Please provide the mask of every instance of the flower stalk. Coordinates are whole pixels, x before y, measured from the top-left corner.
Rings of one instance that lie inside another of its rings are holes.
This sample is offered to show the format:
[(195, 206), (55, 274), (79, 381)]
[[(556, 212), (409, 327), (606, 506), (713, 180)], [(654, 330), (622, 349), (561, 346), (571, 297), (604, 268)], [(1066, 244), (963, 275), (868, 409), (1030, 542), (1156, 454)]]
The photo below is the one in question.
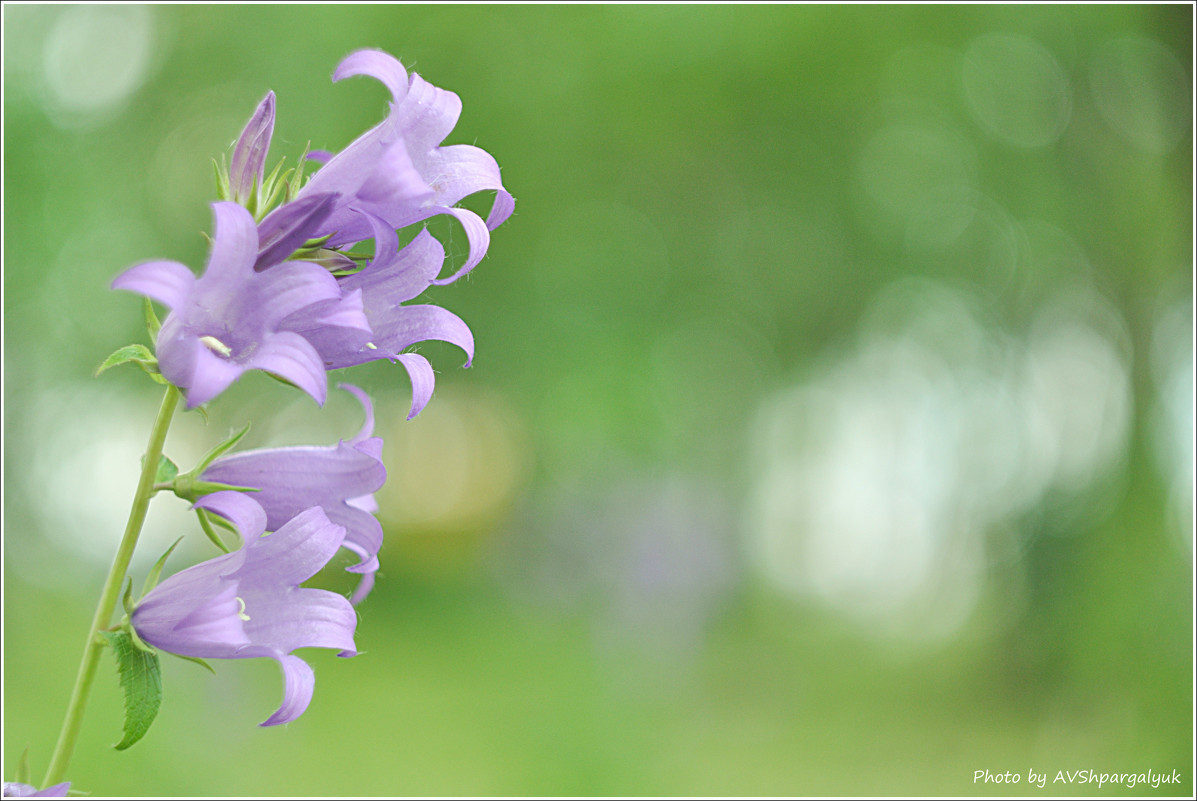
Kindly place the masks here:
[(147, 514), (150, 499), (153, 494), (156, 474), (168, 430), (181, 397), (179, 390), (174, 385), (168, 385), (144, 454), (140, 476), (125, 531), (105, 583), (88, 633), (83, 656), (61, 730), (42, 786), (48, 787), (62, 781), (72, 755), (104, 642), (99, 632), (108, 627), (111, 619)]

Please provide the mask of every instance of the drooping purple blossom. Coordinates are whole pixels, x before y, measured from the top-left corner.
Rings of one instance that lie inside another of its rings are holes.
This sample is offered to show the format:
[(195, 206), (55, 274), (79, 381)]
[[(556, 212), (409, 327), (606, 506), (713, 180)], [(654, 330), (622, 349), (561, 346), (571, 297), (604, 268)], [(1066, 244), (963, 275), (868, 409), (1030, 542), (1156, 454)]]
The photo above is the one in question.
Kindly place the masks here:
[(352, 439), (327, 447), (289, 447), (253, 450), (224, 455), (213, 461), (200, 475), (200, 480), (258, 489), (251, 497), (265, 512), (267, 530), (279, 527), (308, 507), (319, 505), (332, 522), (344, 527), (346, 531), (342, 546), (360, 556), (360, 563), (346, 569), (363, 575), (351, 599), (355, 605), (365, 598), (374, 584), (375, 573), (379, 566), (377, 556), (383, 540), (383, 531), (374, 514), (377, 508), (373, 495), (386, 481), (386, 471), (381, 459), (383, 439), (373, 436), (374, 421), (372, 404), (365, 392), (352, 385), (342, 384), (342, 388), (354, 395), (363, 405), (366, 417), (363, 427)]
[(244, 544), (237, 550), (176, 573), (149, 592), (134, 609), (130, 622), (140, 638), (151, 646), (181, 656), (224, 659), (266, 657), (278, 660), (284, 675), (284, 699), (279, 709), (260, 725), (269, 726), (293, 721), (307, 709), (315, 687), (312, 667), (291, 652), (302, 647), (334, 648), (342, 657), (355, 655), (356, 615), (350, 602), (336, 593), (297, 586), (324, 567), (342, 544), (346, 528), (331, 522), (319, 506), (306, 509), (266, 537), (267, 515), (260, 505), (244, 493), (225, 491), (207, 496), (194, 504), (226, 518), (240, 533)]
[(50, 786), (42, 790), (38, 790), (32, 785), (14, 782), (4, 783), (2, 793), (3, 797), (67, 797), (71, 782), (66, 782)]
[[(323, 404), (327, 390), (326, 368), (316, 349), (298, 333), (280, 329), (280, 321), (312, 304), (336, 304), (328, 310), (340, 329), (353, 330), (368, 338), (371, 333), (364, 313), (355, 314), (351, 304), (343, 302), (336, 280), (320, 265), (288, 260), (260, 273), (253, 268), (259, 259), (259, 233), (249, 212), (233, 202), (214, 202), (215, 230), (206, 270), (198, 280), (186, 266), (174, 261), (153, 261), (134, 266), (113, 280), (112, 287), (140, 293), (172, 308), (157, 337), (158, 368), (167, 380), (186, 391), (188, 408), (210, 401), (248, 370), (261, 369), (291, 382)], [(286, 227), (279, 229), (278, 239), (296, 236)], [(329, 199), (317, 199), (316, 205), (328, 210)], [(310, 209), (301, 215), (303, 224), (310, 224)]]
[[(299, 199), (312, 195), (335, 194), (339, 198), (330, 214), (311, 235), (315, 237), (330, 236), (326, 246), (334, 248), (364, 240), (374, 235), (371, 220), (357, 212), (367, 212), (382, 219), (393, 231), (438, 214), (450, 214), (461, 222), (469, 240), (469, 255), (457, 274), (434, 282), (446, 284), (472, 269), (484, 256), (489, 244), (489, 233), (511, 215), (515, 201), (503, 187), (497, 162), (485, 151), (472, 145), (439, 146), (453, 129), (462, 111), (458, 95), (431, 85), (415, 74), (409, 75), (396, 58), (378, 50), (360, 50), (349, 55), (335, 69), (333, 81), (363, 74), (375, 78), (387, 86), (392, 98), (387, 118), (324, 163), (299, 192)], [(474, 212), (454, 206), (466, 196), (484, 190), (495, 190), (497, 196), (485, 223)]]
[(396, 360), (405, 367), (412, 382), (413, 396), (408, 419), (415, 417), (431, 398), (435, 381), (433, 370), (425, 356), (401, 351), (416, 343), (432, 339), (450, 342), (465, 350), (467, 368), (473, 357), (474, 345), (472, 332), (460, 318), (443, 308), (433, 305), (401, 305), (420, 295), (434, 282), (444, 260), (443, 246), (425, 230), (400, 251), (397, 247), (397, 235), (387, 222), (369, 212), (360, 212), (361, 216), (370, 224), (376, 252), (375, 257), (360, 271), (337, 279), (344, 299), (363, 311), (374, 334), (372, 339), (364, 342), (356, 328), (340, 326), (325, 308), (317, 305), (301, 311), (281, 323), (285, 329), (298, 332), (316, 348), (325, 364), (329, 369), (353, 366), (379, 359)]

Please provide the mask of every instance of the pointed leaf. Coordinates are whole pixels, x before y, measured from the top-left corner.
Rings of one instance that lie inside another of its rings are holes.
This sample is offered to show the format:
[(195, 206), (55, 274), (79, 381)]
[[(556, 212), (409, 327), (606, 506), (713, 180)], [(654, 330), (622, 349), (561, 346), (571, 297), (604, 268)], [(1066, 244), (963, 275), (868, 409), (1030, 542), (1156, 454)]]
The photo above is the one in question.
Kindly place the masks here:
[(180, 537), (168, 548), (152, 567), (148, 573), (141, 595), (144, 598), (157, 584), (166, 561), (170, 555), (184, 537)]
[(93, 374), (97, 377), (111, 367), (130, 362), (137, 362), (143, 369), (150, 367), (157, 371), (157, 361), (153, 354), (146, 346), (138, 344), (131, 344), (118, 349), (105, 359)]
[(29, 748), (27, 745), (18, 761), (14, 781), (23, 784), (31, 784), (31, 772), (29, 758)]
[(197, 657), (184, 656), (176, 654), (170, 654), (173, 656), (199, 665), (215, 675), (216, 672), (212, 666), (204, 659)]
[(159, 659), (156, 652), (148, 652), (135, 647), (130, 631), (120, 630), (113, 632), (100, 632), (111, 646), (117, 662), (121, 686), (125, 696), (125, 712), (124, 735), (120, 743), (114, 746), (118, 750), (125, 750), (143, 737), (155, 718), (160, 708), (162, 693)]
[(144, 297), (143, 310), (148, 333), (151, 341), (156, 342), (161, 327), (161, 323), (154, 309), (152, 301), (148, 297)]

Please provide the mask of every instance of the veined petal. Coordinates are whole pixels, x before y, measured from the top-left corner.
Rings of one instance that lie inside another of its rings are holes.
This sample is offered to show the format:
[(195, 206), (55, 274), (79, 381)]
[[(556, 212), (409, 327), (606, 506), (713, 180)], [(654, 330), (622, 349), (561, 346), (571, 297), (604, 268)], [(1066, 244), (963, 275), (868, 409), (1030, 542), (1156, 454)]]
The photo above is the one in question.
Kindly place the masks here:
[(253, 264), (258, 252), (258, 228), (250, 212), (235, 202), (215, 202), (212, 206), (215, 221), (213, 239), (204, 276), (211, 282), (222, 283), (239, 281), (242, 274)]
[(221, 491), (201, 497), (193, 504), (193, 508), (208, 510), (219, 515), (236, 527), (243, 541), (247, 543), (259, 539), (267, 529), (268, 521), (267, 514), (259, 502), (240, 492), (234, 491)]
[(348, 600), (339, 594), (324, 590), (304, 588), (292, 589), (285, 594), (261, 588), (242, 592), (245, 602), (245, 627), (252, 644), (249, 648), (267, 648), (287, 653), (301, 647), (315, 647), (334, 648), (342, 652), (355, 652), (356, 648), (353, 637), (357, 619), (356, 613)]
[[(342, 291), (335, 278), (319, 265), (301, 261), (286, 261), (265, 272), (254, 284), (254, 293), (250, 302), (256, 302), (265, 325), (272, 327), (291, 314), (318, 303), (341, 300)], [(364, 314), (360, 322), (365, 323)]]
[(469, 366), (474, 354), (473, 336), (469, 328), (459, 317), (445, 309), (431, 305), (416, 305), (395, 307), (376, 317), (372, 316), (372, 326), (380, 337), (375, 341), (379, 346), (398, 352), (417, 342), (433, 339), (449, 342), (461, 348), (468, 355), (465, 366)]
[(399, 354), (397, 359), (407, 371), (412, 385), (412, 402), (407, 419), (410, 420), (419, 414), (429, 401), (433, 393), (435, 384), (435, 375), (430, 364), (426, 358), (418, 354), (411, 353)]
[(288, 723), (301, 716), (310, 704), (314, 689), (314, 673), (309, 665), (297, 656), (291, 655), (274, 655), (282, 668), (284, 679), (284, 698), (282, 704), (276, 712), (259, 725), (264, 727)]
[(453, 206), (467, 196), (483, 190), (497, 190), (497, 195), (486, 222), (488, 229), (493, 230), (510, 216), (514, 208), (514, 199), (503, 187), (499, 168), (493, 157), (483, 149), (469, 145), (456, 145), (436, 148), (424, 155), (424, 174), (431, 176), (430, 182), (436, 194), (436, 206)]
[(386, 147), (374, 170), (361, 185), (356, 194), (358, 200), (370, 204), (382, 204), (383, 208), (396, 205), (418, 207), (434, 196), (434, 190), (425, 181), (413, 163), (405, 142), (401, 139)]
[(327, 378), (322, 360), (313, 346), (300, 335), (290, 332), (279, 332), (261, 344), (246, 362), (246, 367), (263, 370), (274, 374), (288, 381), (307, 393), (320, 405), (324, 404), (327, 393)]
[(190, 409), (207, 402), (218, 395), (239, 378), (246, 368), (242, 365), (217, 355), (198, 339), (188, 338), (176, 342), (180, 360), (190, 365), (189, 374), (183, 378), (176, 378), (170, 366), (176, 359), (174, 348), (159, 347), (159, 366), (164, 376), (180, 387), (186, 387), (186, 408)]
[(417, 297), (424, 292), (437, 276), (444, 262), (444, 247), (427, 230), (423, 230), (401, 250), (396, 250), (397, 238), (384, 220), (368, 212), (360, 212), (372, 225), (376, 246), (375, 258), (360, 272), (340, 279), (342, 291), (361, 289), (367, 296), (367, 317), (371, 310), (397, 305)]
[(183, 264), (172, 261), (152, 261), (136, 265), (121, 273), (112, 283), (112, 288), (137, 292), (160, 302), (173, 309), (182, 303), (196, 282), (194, 274)]
[(490, 237), (489, 229), (479, 216), (473, 212), (466, 209), (445, 207), (440, 209), (441, 212), (452, 215), (460, 221), (465, 229), (469, 246), (469, 254), (466, 261), (454, 274), (447, 278), (432, 280), (433, 284), (443, 285), (453, 282), (473, 269), (481, 260), (489, 247)]
[(410, 78), (407, 96), (394, 109), (388, 123), (394, 126), (392, 133), (403, 136), (411, 142), (411, 152), (416, 155), (429, 152), (443, 141), (454, 128), (461, 114), (462, 104), (458, 94), (430, 84), (417, 74), (413, 73)]
[(366, 49), (352, 53), (340, 62), (333, 74), (332, 79), (336, 83), (348, 77), (363, 75), (375, 78), (387, 86), (392, 96), (393, 103), (401, 101), (407, 93), (408, 85), (408, 75), (401, 63), (391, 55), (379, 50)]
[(341, 545), (345, 537), (345, 528), (332, 522), (320, 506), (312, 506), (297, 515), (270, 535), (259, 539), (236, 574), (246, 586), (246, 592), (253, 593), (253, 587), (269, 587), (282, 584), (295, 586), (314, 575), (328, 563)]

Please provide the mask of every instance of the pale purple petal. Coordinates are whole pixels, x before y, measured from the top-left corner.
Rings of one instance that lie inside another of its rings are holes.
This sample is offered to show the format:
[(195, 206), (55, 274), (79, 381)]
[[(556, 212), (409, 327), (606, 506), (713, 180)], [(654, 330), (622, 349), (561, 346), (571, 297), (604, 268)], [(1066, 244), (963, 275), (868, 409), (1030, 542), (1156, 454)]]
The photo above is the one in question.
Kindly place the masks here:
[(246, 362), (246, 367), (258, 369), (271, 373), (290, 382), (314, 398), (319, 405), (324, 405), (327, 393), (327, 378), (323, 362), (315, 348), (300, 335), (288, 332), (280, 332), (263, 343), (259, 348)]
[(345, 536), (344, 527), (331, 522), (320, 506), (312, 506), (296, 515), (279, 529), (255, 542), (238, 574), (246, 586), (246, 597), (254, 592), (253, 586), (281, 583), (297, 585), (314, 575), (329, 562), (340, 546)]
[(385, 84), (391, 93), (393, 102), (400, 102), (407, 93), (408, 83), (407, 73), (400, 62), (389, 54), (378, 50), (362, 50), (352, 53), (340, 62), (333, 74), (332, 81), (337, 82), (351, 76), (366, 76), (373, 77)]
[(67, 797), (71, 782), (65, 782), (48, 787), (42, 790), (38, 790), (31, 785), (20, 783), (12, 782), (3, 784), (3, 797)]
[(503, 187), (499, 168), (493, 157), (483, 149), (468, 145), (456, 145), (436, 148), (423, 156), (424, 174), (429, 176), (429, 181), (436, 194), (434, 203), (438, 206), (453, 206), (465, 197), (480, 191), (495, 190), (497, 194), (486, 223), (489, 230), (493, 230), (508, 218), (514, 209), (514, 199)]
[[(341, 300), (342, 292), (337, 280), (326, 270), (318, 265), (300, 261), (288, 261), (270, 269), (254, 282), (255, 289), (252, 300), (261, 308), (263, 323), (272, 327), (287, 317), (314, 304), (336, 304)], [(368, 326), (364, 313), (353, 323)], [(352, 307), (337, 310), (342, 314), (351, 314)]]
[[(269, 522), (268, 515), (258, 500), (236, 491), (220, 491), (202, 497), (193, 504), (194, 508), (207, 510), (219, 515), (236, 527), (243, 541), (247, 542), (256, 540), (266, 531)], [(278, 525), (282, 526), (285, 521), (280, 521)], [(205, 470), (203, 477), (208, 475)], [(236, 482), (225, 482), (232, 484)]]
[(387, 146), (371, 172), (355, 193), (357, 200), (354, 205), (378, 206), (383, 209), (411, 207), (420, 207), (434, 196), (434, 191), (425, 181), (413, 163), (405, 142), (400, 140)]
[(426, 358), (418, 354), (408, 353), (399, 355), (397, 359), (407, 371), (412, 385), (412, 402), (407, 419), (410, 420), (417, 416), (431, 399), (435, 384), (435, 375), (430, 364)]
[(219, 283), (240, 281), (241, 277), (256, 259), (259, 247), (257, 226), (251, 214), (238, 204), (230, 202), (217, 202), (212, 205), (215, 221), (213, 238), (204, 277), (200, 283)]
[(314, 691), (314, 673), (309, 665), (297, 656), (291, 655), (275, 656), (282, 669), (284, 678), (284, 701), (277, 711), (259, 725), (264, 727), (288, 723), (298, 718), (309, 707)]
[(489, 230), (481, 218), (473, 212), (465, 209), (455, 208), (441, 208), (442, 212), (451, 215), (460, 221), (465, 230), (469, 247), (469, 254), (464, 264), (450, 277), (443, 279), (436, 279), (432, 283), (440, 285), (451, 283), (470, 271), (478, 264), (485, 255), (489, 246), (490, 238)]
[(467, 325), (453, 313), (440, 307), (429, 305), (395, 307), (384, 314), (370, 317), (372, 328), (386, 332), (375, 341), (380, 347), (398, 352), (415, 343), (431, 339), (445, 341), (460, 347), (467, 355), (465, 366), (469, 366), (474, 354), (473, 336)]
[(250, 589), (248, 580), (243, 591), (245, 627), (252, 644), (242, 649), (238, 656), (246, 656), (250, 650), (265, 647), (281, 653), (288, 653), (300, 647), (322, 647), (350, 653), (356, 652), (353, 636), (357, 618), (353, 607), (345, 597), (325, 590), (297, 588), (281, 593), (271, 588)]
[(196, 282), (194, 274), (185, 266), (177, 262), (169, 261), (152, 261), (133, 266), (117, 277), (112, 283), (112, 288), (138, 292), (173, 309), (182, 303)]

